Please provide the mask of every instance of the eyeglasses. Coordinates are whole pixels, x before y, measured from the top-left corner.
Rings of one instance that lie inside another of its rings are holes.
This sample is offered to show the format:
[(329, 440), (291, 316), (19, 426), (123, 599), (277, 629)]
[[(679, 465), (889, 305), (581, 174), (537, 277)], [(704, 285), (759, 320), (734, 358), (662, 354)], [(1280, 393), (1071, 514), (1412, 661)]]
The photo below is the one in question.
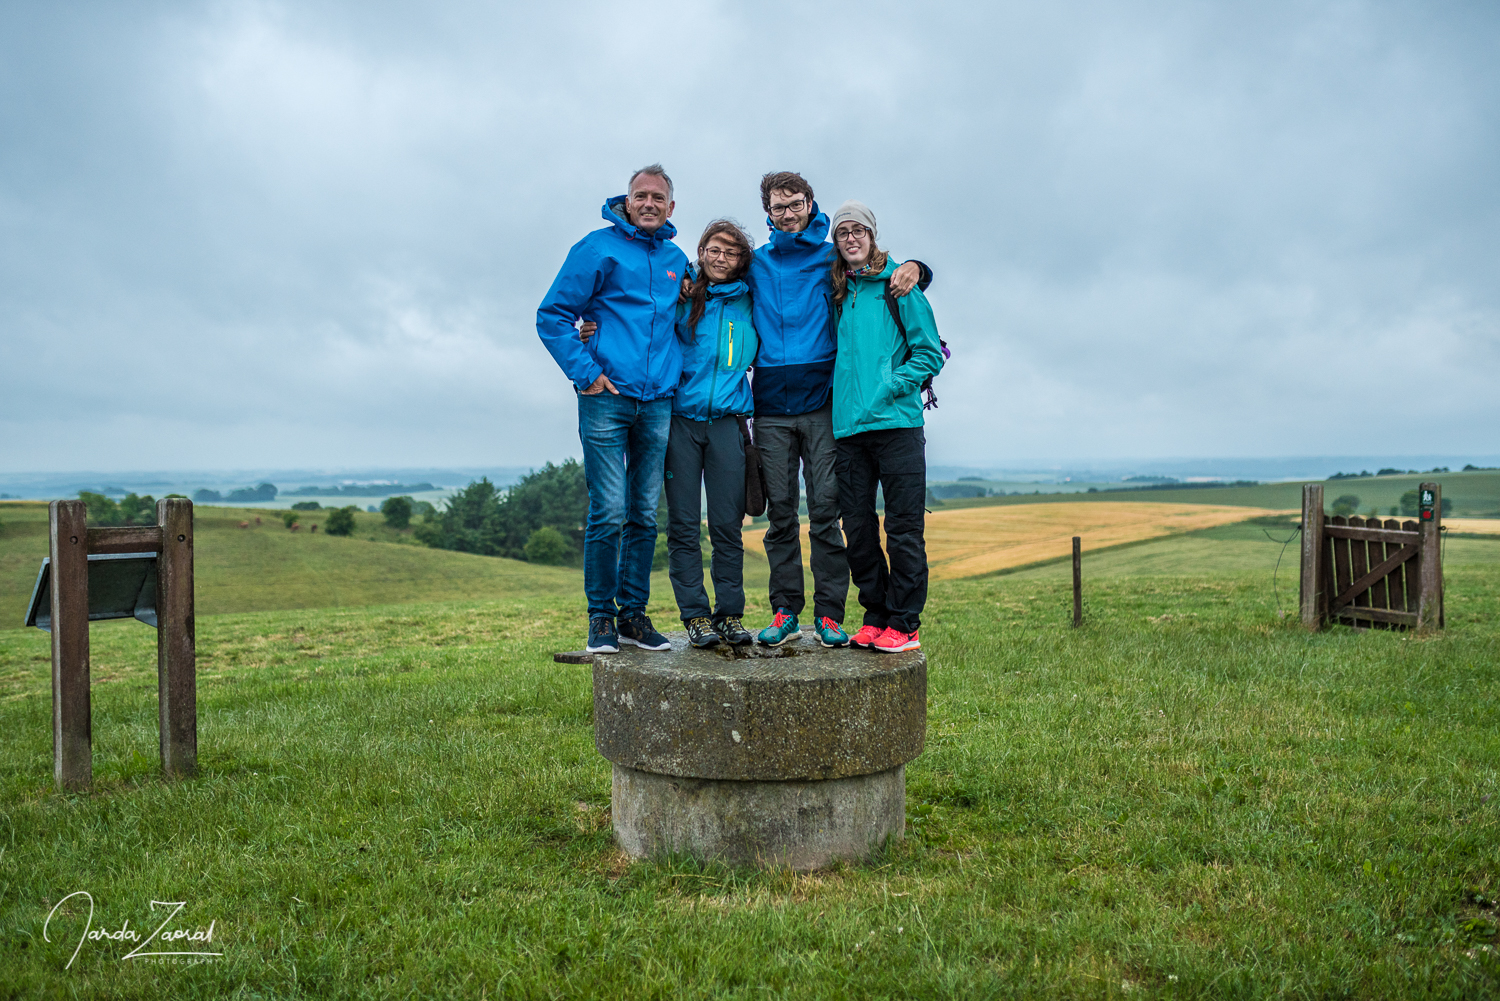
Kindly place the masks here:
[(708, 247), (701, 252), (702, 256), (708, 258), (717, 260), (722, 259), (730, 262), (737, 261), (742, 256), (742, 252), (737, 249), (726, 250), (716, 247)]
[(852, 226), (846, 230), (842, 229), (835, 234), (835, 240), (838, 242), (845, 242), (862, 240), (870, 234), (870, 230), (866, 227), (860, 226)]
[(782, 216), (789, 213), (796, 214), (800, 213), (807, 207), (808, 203), (805, 198), (799, 198), (791, 202), (782, 205), (774, 204), (770, 206), (770, 214), (774, 216)]

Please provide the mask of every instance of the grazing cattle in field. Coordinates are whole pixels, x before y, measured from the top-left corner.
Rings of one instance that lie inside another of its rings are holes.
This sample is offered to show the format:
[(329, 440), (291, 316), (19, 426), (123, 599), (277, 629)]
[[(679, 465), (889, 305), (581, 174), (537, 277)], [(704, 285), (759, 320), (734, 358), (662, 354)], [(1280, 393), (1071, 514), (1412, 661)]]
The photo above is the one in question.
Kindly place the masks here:
[(247, 521), (242, 521), (237, 525), (241, 529), (246, 529), (250, 527), (250, 523)]
[(254, 524), (258, 526), (262, 524), (262, 520), (260, 516), (257, 516), (254, 520)]
[(288, 526), (292, 532), (300, 531), (301, 526), (299, 522), (295, 522)]
[(313, 523), (310, 527), (310, 533), (316, 533), (318, 527), (317, 523)]

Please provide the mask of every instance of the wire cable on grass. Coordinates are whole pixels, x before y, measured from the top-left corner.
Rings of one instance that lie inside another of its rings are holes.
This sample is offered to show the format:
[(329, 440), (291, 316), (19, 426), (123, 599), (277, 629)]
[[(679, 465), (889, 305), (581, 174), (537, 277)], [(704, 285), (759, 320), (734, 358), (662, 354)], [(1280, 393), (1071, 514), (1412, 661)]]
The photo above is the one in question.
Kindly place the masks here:
[(1278, 614), (1278, 618), (1285, 618), (1280, 605), (1278, 584), (1279, 566), (1287, 546), (1302, 533), (1302, 526), (1300, 521), (1295, 531), (1285, 540), (1275, 540), (1266, 529), (1262, 528), (1262, 532), (1270, 540), (1274, 542), (1281, 541), (1282, 545), (1273, 574), (1273, 598)]

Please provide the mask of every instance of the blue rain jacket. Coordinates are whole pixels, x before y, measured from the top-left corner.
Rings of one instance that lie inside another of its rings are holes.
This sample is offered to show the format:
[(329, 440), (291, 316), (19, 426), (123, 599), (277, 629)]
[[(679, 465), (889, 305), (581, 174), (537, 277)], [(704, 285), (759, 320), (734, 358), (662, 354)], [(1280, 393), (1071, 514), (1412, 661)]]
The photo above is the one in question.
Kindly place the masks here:
[(828, 272), (836, 250), (828, 240), (830, 221), (814, 201), (809, 228), (795, 234), (772, 228), (769, 240), (754, 251), (748, 278), (754, 301), (753, 318), (761, 343), (753, 381), (754, 403), (758, 415), (797, 415), (817, 410), (830, 402), (836, 347), (830, 320), (831, 286)]
[[(671, 240), (677, 232), (669, 220), (649, 236), (629, 222), (624, 215), (625, 195), (609, 198), (601, 212), (609, 226), (591, 232), (573, 246), (537, 312), (537, 330), (543, 343), (578, 391), (588, 388), (603, 372), (623, 395), (643, 402), (675, 394), (682, 372), (682, 354), (675, 328), (680, 283), (687, 270), (688, 258)], [(580, 342), (574, 323), (580, 318), (598, 322), (598, 330), (586, 345)]]
[(694, 329), (687, 327), (692, 301), (678, 305), (677, 333), (683, 352), (682, 375), (673, 403), (673, 414), (696, 420), (711, 420), (730, 415), (749, 415), (755, 410), (752, 392), (746, 372), (757, 357), (758, 341), (752, 317), (751, 297), (747, 283), (743, 280), (709, 286), (705, 312)]
[[(830, 220), (813, 201), (809, 228), (795, 234), (777, 230), (772, 220), (769, 240), (754, 252), (748, 279), (754, 302), (753, 315), (761, 346), (753, 378), (754, 404), (758, 415), (796, 415), (812, 412), (828, 404), (833, 390), (836, 344), (832, 315), (832, 292), (830, 268), (837, 251), (829, 240)], [(923, 273), (918, 287), (925, 291), (932, 279), (931, 270), (917, 261)]]

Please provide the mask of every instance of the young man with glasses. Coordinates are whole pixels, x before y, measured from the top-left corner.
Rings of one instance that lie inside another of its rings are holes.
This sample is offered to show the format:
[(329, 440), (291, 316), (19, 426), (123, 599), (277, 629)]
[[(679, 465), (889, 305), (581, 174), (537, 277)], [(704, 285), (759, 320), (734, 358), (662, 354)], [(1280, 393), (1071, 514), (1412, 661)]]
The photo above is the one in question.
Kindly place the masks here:
[[(675, 207), (672, 182), (658, 163), (634, 172), (625, 195), (609, 198), (601, 212), (608, 225), (585, 236), (571, 250), (537, 312), (538, 335), (576, 389), (589, 504), (584, 547), (585, 585), (590, 617), (587, 649), (591, 652), (617, 652), (621, 641), (652, 650), (669, 650), (670, 642), (654, 628), (646, 613), (657, 530), (656, 520), (674, 396), (682, 373), (682, 353), (675, 330), (679, 284), (687, 272), (688, 258), (672, 241), (677, 229), (668, 221)], [(575, 326), (581, 318), (597, 322), (599, 333), (584, 344)]]
[[(850, 641), (842, 626), (849, 583), (849, 570), (840, 523), (831, 404), (836, 345), (831, 319), (831, 266), (838, 253), (829, 241), (829, 218), (819, 210), (809, 182), (794, 172), (772, 172), (761, 178), (761, 196), (771, 229), (770, 239), (754, 252), (748, 278), (753, 298), (753, 319), (761, 343), (753, 377), (755, 440), (761, 451), (766, 480), (769, 527), (764, 538), (770, 570), (770, 602), (775, 618), (757, 639), (774, 647), (798, 637), (805, 598), (800, 539), (798, 472), (800, 467), (806, 486), (814, 597), (814, 631), (823, 646), (846, 646)], [(919, 284), (924, 290), (933, 276), (921, 262), (906, 262), (889, 278), (892, 293), (900, 297)]]

